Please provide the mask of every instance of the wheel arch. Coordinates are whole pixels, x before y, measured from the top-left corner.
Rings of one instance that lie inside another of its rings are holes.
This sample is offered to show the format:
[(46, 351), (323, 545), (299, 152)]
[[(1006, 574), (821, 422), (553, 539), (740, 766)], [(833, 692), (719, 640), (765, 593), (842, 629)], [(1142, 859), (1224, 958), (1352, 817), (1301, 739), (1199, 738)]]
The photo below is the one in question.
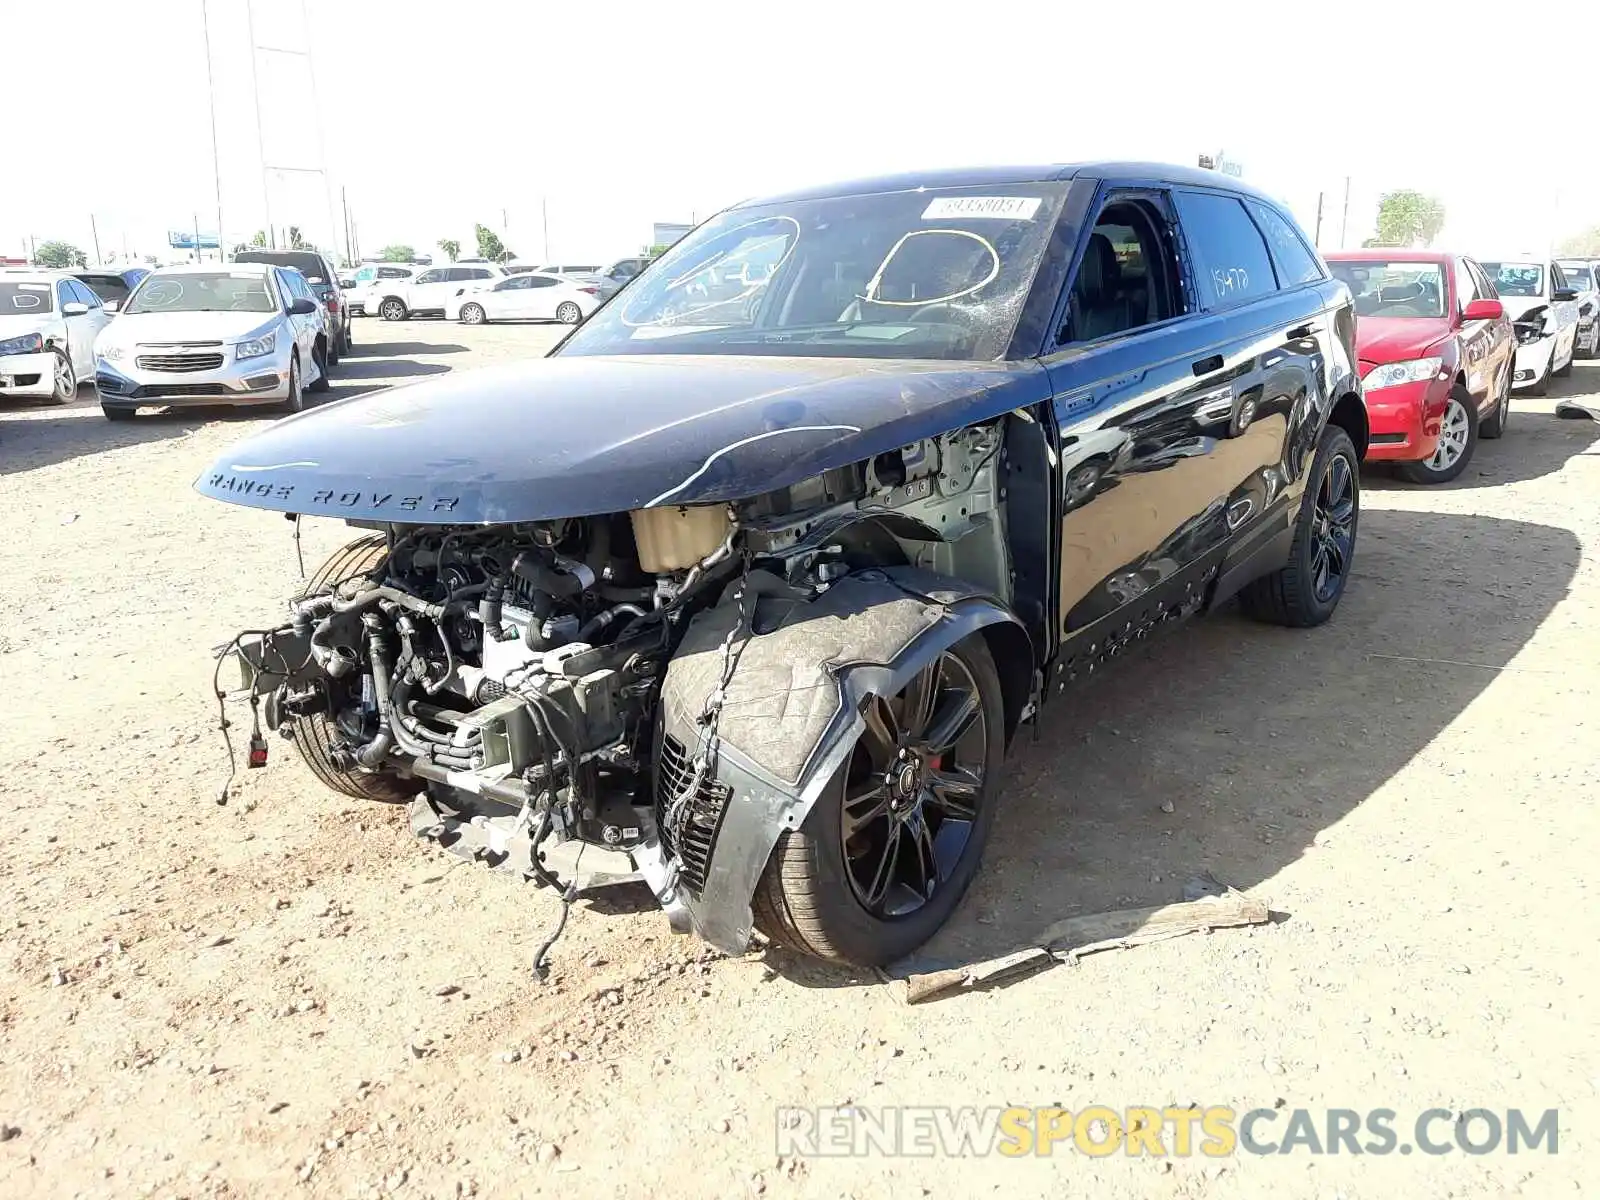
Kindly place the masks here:
[(1349, 435), (1357, 451), (1358, 459), (1365, 459), (1370, 439), (1370, 427), (1365, 405), (1360, 395), (1351, 390), (1340, 395), (1329, 415), (1328, 423), (1339, 426)]
[(981, 635), (1000, 676), (1008, 738), (1025, 713), (1034, 680), (1033, 646), (1021, 621), (1001, 601), (976, 586), (912, 567), (864, 570), (839, 581), (814, 601), (798, 605), (782, 627), (744, 640), (725, 688), (721, 686), (724, 642), (740, 620), (738, 606), (729, 600), (695, 618), (667, 669), (661, 695), (663, 735), (694, 751), (707, 698), (720, 690), (722, 705), (712, 771), (727, 796), (703, 865), (703, 890), (681, 896), (699, 935), (727, 952), (743, 952), (753, 927), (752, 897), (780, 835), (800, 826), (866, 726), (861, 710), (869, 695), (893, 695), (948, 648), (969, 637)]

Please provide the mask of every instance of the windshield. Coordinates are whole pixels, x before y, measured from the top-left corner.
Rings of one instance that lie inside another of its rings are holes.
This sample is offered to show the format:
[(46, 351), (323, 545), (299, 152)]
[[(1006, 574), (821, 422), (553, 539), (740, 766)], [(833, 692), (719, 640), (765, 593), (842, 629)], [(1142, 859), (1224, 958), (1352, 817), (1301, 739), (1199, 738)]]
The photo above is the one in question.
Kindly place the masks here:
[(1480, 264), (1494, 283), (1498, 294), (1503, 297), (1537, 297), (1543, 295), (1544, 268), (1540, 264), (1523, 262), (1484, 262)]
[(1561, 269), (1567, 280), (1569, 287), (1581, 291), (1595, 289), (1594, 275), (1587, 265), (1560, 263)]
[(263, 263), (296, 268), (313, 284), (327, 284), (327, 268), (319, 254), (300, 251), (243, 251), (234, 256), (234, 261), (244, 263)]
[(1043, 255), (1067, 186), (1060, 181), (824, 198), (750, 207), (723, 213), (675, 245), (570, 337), (558, 352), (565, 354), (760, 354), (931, 359), (996, 359), (1003, 355)]
[(178, 274), (153, 274), (142, 281), (123, 311), (129, 314), (168, 312), (228, 311), (268, 313), (276, 310), (263, 276), (255, 273), (211, 272)]
[(0, 316), (26, 316), (47, 314), (53, 311), (52, 286), (45, 282), (14, 282), (0, 281)]
[(1385, 317), (1441, 318), (1445, 315), (1445, 286), (1442, 266), (1436, 263), (1396, 261), (1333, 261), (1329, 265), (1335, 276), (1349, 286), (1354, 296), (1354, 307), (1358, 316)]

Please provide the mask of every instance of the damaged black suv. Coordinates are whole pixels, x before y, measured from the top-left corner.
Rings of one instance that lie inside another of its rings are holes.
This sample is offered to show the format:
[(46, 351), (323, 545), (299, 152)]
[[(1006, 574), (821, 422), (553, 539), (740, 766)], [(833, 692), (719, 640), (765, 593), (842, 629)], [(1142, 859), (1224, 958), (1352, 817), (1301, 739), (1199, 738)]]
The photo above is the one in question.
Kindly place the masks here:
[(737, 205), (686, 236), (545, 358), (394, 388), (286, 419), (223, 454), (195, 483), (202, 494), (237, 504), (340, 519), (368, 531), (323, 565), (275, 629), (234, 639), (248, 699), (330, 789), (409, 806), (413, 828), (456, 852), (561, 890), (642, 877), (679, 928), (738, 953), (755, 930), (805, 953), (869, 966), (895, 960), (929, 938), (962, 898), (1002, 804), (1001, 763), (1020, 724), (1151, 631), (1237, 596), (1246, 613), (1289, 626), (1315, 626), (1333, 613), (1351, 571), (1367, 427), (1354, 364), (1352, 300), (1276, 202), (1215, 173), (1137, 163), (935, 173), (869, 181)]

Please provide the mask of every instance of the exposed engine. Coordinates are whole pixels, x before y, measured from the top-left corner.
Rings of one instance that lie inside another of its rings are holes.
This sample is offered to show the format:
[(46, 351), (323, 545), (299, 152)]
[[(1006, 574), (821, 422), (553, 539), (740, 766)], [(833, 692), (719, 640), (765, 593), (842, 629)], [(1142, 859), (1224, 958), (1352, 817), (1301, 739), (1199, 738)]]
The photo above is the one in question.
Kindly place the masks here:
[(465, 526), (382, 525), (351, 559), (347, 576), (319, 576), (279, 629), (241, 636), (237, 644), (246, 683), (266, 725), (293, 739), (325, 782), (354, 794), (410, 798), (413, 829), (450, 849), (573, 894), (550, 852), (567, 842), (626, 854), (621, 873), (645, 878), (668, 910), (679, 870), (670, 847), (708, 833), (692, 830), (693, 810), (652, 792), (662, 678), (690, 617), (717, 602), (734, 578), (759, 570), (799, 603), (857, 567), (890, 560), (991, 577), (1003, 594), (1008, 586), (998, 488), (999, 427), (979, 427), (919, 443), (738, 506), (700, 505), (513, 525)]

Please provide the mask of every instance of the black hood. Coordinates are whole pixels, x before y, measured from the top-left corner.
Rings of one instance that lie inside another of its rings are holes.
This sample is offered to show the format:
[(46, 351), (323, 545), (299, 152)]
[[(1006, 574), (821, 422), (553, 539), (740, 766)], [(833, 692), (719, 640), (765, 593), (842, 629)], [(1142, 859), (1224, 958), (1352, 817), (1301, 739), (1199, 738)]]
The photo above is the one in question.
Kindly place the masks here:
[(1037, 402), (1050, 394), (1047, 376), (1037, 363), (962, 363), (861, 359), (659, 355), (628, 357), (558, 357), (456, 374), (349, 399), (284, 420), (224, 451), (194, 483), (200, 493), (232, 503), (304, 514), (415, 523), (500, 523), (625, 511), (654, 505), (717, 502), (753, 496), (915, 441)]

